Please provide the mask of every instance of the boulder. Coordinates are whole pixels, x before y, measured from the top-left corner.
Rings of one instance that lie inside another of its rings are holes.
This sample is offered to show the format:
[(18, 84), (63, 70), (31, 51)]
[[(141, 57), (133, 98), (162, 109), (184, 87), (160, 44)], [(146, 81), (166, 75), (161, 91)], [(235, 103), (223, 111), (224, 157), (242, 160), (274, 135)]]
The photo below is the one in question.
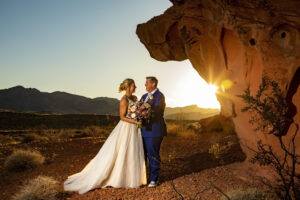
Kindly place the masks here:
[[(182, 0), (170, 0), (174, 4), (161, 15), (154, 17), (147, 22), (137, 26), (136, 32), (140, 40), (145, 46), (153, 58), (160, 61), (182, 61), (188, 59), (199, 74), (203, 78), (209, 83), (219, 86), (217, 97), (221, 105), (221, 114), (225, 116), (232, 116), (235, 125), (235, 129), (241, 142), (243, 150), (248, 156), (252, 153), (248, 148), (255, 148), (258, 140), (273, 145), (275, 151), (279, 151), (280, 146), (275, 137), (264, 133), (253, 131), (254, 127), (249, 123), (250, 115), (240, 111), (245, 105), (237, 95), (242, 94), (245, 89), (249, 87), (252, 94), (256, 93), (264, 75), (278, 82), (286, 97), (289, 106), (290, 114), (294, 119), (296, 123), (300, 124), (300, 89), (299, 85), (300, 80), (300, 1), (290, 0), (283, 1), (278, 0)], [(294, 125), (288, 125), (285, 139), (287, 140), (295, 129)], [(297, 151), (300, 155), (300, 133), (296, 139)]]

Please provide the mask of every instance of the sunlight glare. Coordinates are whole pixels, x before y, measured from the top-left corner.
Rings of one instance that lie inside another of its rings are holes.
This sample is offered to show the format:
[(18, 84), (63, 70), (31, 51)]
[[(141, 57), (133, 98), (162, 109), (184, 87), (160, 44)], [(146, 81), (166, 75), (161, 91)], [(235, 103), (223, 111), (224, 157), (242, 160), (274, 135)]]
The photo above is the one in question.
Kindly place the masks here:
[(220, 109), (220, 105), (216, 97), (216, 93), (218, 89), (219, 88), (215, 85), (211, 84), (207, 84), (200, 76), (195, 69), (191, 66), (190, 65), (189, 69), (186, 74), (183, 75), (179, 81), (178, 79), (178, 86), (176, 90), (178, 91), (177, 96), (173, 98), (172, 99), (172, 100), (176, 99), (176, 104), (179, 106), (197, 105), (198, 107), (207, 108), (216, 108)]

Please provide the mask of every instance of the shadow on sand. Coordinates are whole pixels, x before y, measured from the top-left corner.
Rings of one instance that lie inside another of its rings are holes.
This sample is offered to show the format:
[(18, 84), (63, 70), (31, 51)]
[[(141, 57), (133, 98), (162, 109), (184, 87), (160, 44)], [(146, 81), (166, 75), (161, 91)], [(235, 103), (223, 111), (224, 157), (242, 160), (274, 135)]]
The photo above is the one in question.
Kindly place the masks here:
[[(220, 158), (216, 158), (211, 154), (207, 151), (202, 153), (198, 153), (187, 157), (177, 158), (167, 161), (162, 160), (159, 181), (160, 183), (175, 179), (182, 176), (201, 171), (207, 169), (214, 168), (218, 166), (225, 165), (237, 162), (241, 162), (245, 160), (247, 156), (243, 152), (239, 144), (235, 144), (230, 148), (226, 154), (223, 154)], [(148, 179), (149, 177), (149, 171), (148, 173)]]

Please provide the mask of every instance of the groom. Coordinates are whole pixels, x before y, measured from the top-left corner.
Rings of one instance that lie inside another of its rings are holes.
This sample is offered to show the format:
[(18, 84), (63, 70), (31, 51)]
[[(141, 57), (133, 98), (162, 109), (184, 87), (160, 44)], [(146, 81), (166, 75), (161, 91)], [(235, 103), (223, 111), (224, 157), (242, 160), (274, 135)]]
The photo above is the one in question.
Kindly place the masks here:
[(143, 142), (145, 154), (145, 161), (148, 157), (150, 168), (150, 183), (147, 187), (156, 187), (160, 168), (160, 156), (159, 152), (161, 143), (163, 139), (163, 137), (167, 135), (166, 124), (164, 119), (165, 99), (164, 95), (159, 91), (157, 87), (158, 81), (156, 78), (151, 76), (152, 77), (146, 77), (146, 81), (145, 86), (148, 93), (144, 94), (142, 97), (142, 99), (150, 104), (153, 112), (153, 115), (149, 122), (143, 122), (142, 132)]

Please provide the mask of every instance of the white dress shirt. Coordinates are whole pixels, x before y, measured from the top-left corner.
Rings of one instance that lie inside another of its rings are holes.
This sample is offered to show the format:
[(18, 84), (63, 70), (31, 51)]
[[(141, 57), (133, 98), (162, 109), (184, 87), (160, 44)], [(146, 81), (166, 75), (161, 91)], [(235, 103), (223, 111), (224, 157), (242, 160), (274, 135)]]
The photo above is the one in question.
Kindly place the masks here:
[(146, 96), (145, 102), (147, 102), (149, 98), (149, 95), (152, 95), (153, 97), (153, 95), (158, 89), (157, 88), (150, 93), (148, 93), (147, 98)]

